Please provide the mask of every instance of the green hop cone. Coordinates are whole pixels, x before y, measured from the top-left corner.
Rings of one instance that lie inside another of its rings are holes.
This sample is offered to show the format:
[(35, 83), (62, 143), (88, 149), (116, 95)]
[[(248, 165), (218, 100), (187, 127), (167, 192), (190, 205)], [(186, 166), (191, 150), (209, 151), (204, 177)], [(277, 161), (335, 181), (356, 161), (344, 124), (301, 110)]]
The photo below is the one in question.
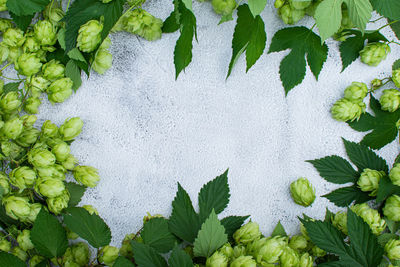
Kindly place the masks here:
[(382, 86), (383, 85), (383, 81), (380, 79), (373, 79), (371, 83), (372, 87), (376, 89)]
[(18, 109), (21, 104), (21, 101), (19, 97), (18, 92), (12, 91), (14, 92), (10, 92), (4, 95), (3, 96), (0, 101), (0, 107), (2, 112), (5, 113), (9, 113), (7, 114), (13, 113)]
[(55, 81), (49, 86), (47, 90), (48, 96), (49, 101), (53, 103), (61, 103), (63, 102), (72, 95), (72, 92), (73, 82), (70, 78), (66, 77), (67, 78), (62, 78)]
[(275, 8), (277, 9), (281, 8), (285, 3), (285, 0), (275, 0), (274, 5)]
[(149, 221), (154, 218), (165, 218), (160, 214), (151, 215), (148, 211), (147, 213), (143, 218), (143, 225)]
[(59, 130), (57, 126), (49, 120), (46, 120), (43, 124), (41, 130), (42, 134), (46, 137), (53, 138), (57, 136)]
[(34, 246), (32, 242), (31, 243), (30, 235), (30, 231), (26, 229), (25, 229), (18, 235), (17, 240), (19, 247), (20, 247), (25, 251), (29, 250), (34, 248)]
[(337, 229), (341, 231), (346, 235), (348, 235), (347, 222), (347, 212), (340, 211), (336, 213), (333, 219), (332, 223)]
[(7, 60), (10, 62), (15, 63), (17, 59), (21, 56), (23, 51), (22, 50), (20, 47), (9, 47), (8, 50), (8, 56)]
[(400, 240), (394, 239), (390, 239), (386, 244), (384, 248), (385, 250), (385, 252), (388, 258), (393, 261), (400, 260)]
[(81, 242), (74, 244), (71, 248), (71, 253), (75, 262), (81, 266), (85, 266), (89, 264), (90, 258), (90, 252), (89, 248), (87, 244), (83, 242)]
[(384, 215), (390, 220), (397, 222), (400, 221), (400, 197), (397, 195), (392, 195), (387, 199), (384, 207), (383, 210)]
[(240, 256), (231, 262), (230, 267), (257, 267), (256, 261), (250, 256)]
[(34, 26), (34, 35), (35, 37), (42, 46), (51, 46), (55, 44), (57, 40), (57, 35), (56, 28), (50, 21), (46, 20), (42, 20), (37, 22)]
[(101, 0), (101, 2), (106, 3), (104, 4), (114, 1), (112, 0)]
[(30, 214), (31, 210), (30, 205), (28, 201), (28, 198), (22, 197), (13, 196), (9, 196), (2, 199), (2, 202), (5, 208), (6, 212), (7, 215), (13, 219), (22, 221), (26, 221), (28, 218)]
[(7, 0), (0, 0), (0, 11), (7, 11), (8, 9), (6, 4), (7, 2)]
[(74, 169), (78, 162), (78, 161), (74, 156), (70, 154), (65, 161), (62, 162), (62, 166), (67, 170), (71, 170), (70, 171)]
[(230, 243), (227, 243), (223, 245), (219, 250), (219, 252), (226, 256), (228, 260), (229, 259), (233, 258), (233, 249)]
[(67, 238), (71, 240), (75, 240), (75, 239), (79, 238), (79, 235), (71, 231), (71, 230), (66, 227), (65, 228), (65, 229), (67, 233)]
[(0, 172), (0, 186), (2, 189), (3, 195), (7, 195), (10, 191), (10, 187), (9, 180), (7, 176), (4, 172)]
[(22, 30), (14, 28), (10, 28), (6, 30), (3, 35), (3, 43), (10, 47), (18, 47), (22, 46), (25, 41), (24, 33)]
[(16, 141), (18, 144), (24, 147), (28, 147), (35, 143), (37, 140), (40, 134), (40, 131), (35, 128), (29, 128), (27, 129), (25, 128), (21, 135), (20, 134), (18, 138)]
[(245, 256), (246, 254), (246, 249), (245, 245), (241, 244), (234, 246), (233, 248), (233, 258), (237, 258), (241, 256)]
[(23, 130), (23, 122), (17, 117), (7, 121), (1, 129), (2, 132), (7, 138), (12, 139), (17, 139), (21, 134)]
[(97, 53), (92, 66), (93, 70), (100, 74), (104, 74), (112, 65), (112, 54), (106, 50), (104, 49), (100, 49)]
[(48, 207), (50, 211), (57, 215), (61, 213), (62, 211), (63, 210), (68, 207), (68, 204), (70, 199), (70, 195), (68, 191), (66, 190), (64, 190), (62, 194), (59, 196), (52, 198), (47, 198), (46, 201)]
[(43, 206), (39, 203), (33, 203), (30, 207), (30, 213), (27, 219), (28, 221), (29, 222), (34, 223), (42, 207)]
[(379, 186), (380, 179), (384, 177), (385, 176), (385, 172), (383, 171), (379, 171), (366, 168), (367, 169), (364, 169), (357, 183), (360, 189), (364, 192), (371, 192), (369, 196), (376, 196)]
[(341, 121), (351, 121), (358, 120), (363, 113), (365, 112), (366, 107), (365, 103), (361, 102), (357, 102), (351, 101), (347, 99), (339, 99), (333, 106), (331, 110), (332, 117), (336, 120)]
[(7, 241), (9, 240), (3, 239), (1, 240), (0, 241), (0, 251), (9, 252), (11, 249), (11, 242)]
[(271, 238), (262, 238), (253, 242), (253, 243), (248, 246), (248, 249), (256, 260), (257, 263), (263, 266), (267, 264), (277, 263), (283, 251), (287, 244), (287, 239), (284, 237), (276, 236)]
[(212, 0), (212, 4), (214, 11), (218, 14), (223, 15), (221, 16), (227, 15), (232, 13), (236, 6), (236, 1), (234, 0)]
[(352, 101), (361, 101), (366, 97), (368, 93), (368, 89), (366, 84), (359, 82), (353, 82), (350, 86), (345, 89), (344, 94), (344, 98), (349, 100)]
[(294, 250), (289, 247), (286, 247), (283, 251), (281, 256), (280, 257), (281, 267), (295, 267), (299, 266), (299, 260), (300, 262), (299, 254)]
[(33, 149), (28, 152), (28, 160), (33, 166), (37, 168), (50, 166), (54, 164), (56, 160), (56, 157), (49, 151), (45, 149), (37, 148)]
[(306, 238), (302, 235), (295, 235), (290, 239), (289, 246), (293, 249), (299, 251), (304, 250), (307, 248), (308, 244), (308, 242)]
[(291, 195), (295, 203), (296, 203), (305, 207), (310, 206), (314, 201), (316, 196), (315, 195), (315, 190), (311, 183), (305, 178), (299, 178), (299, 179), (291, 183), (290, 188)]
[(161, 38), (162, 32), (162, 27), (163, 23), (161, 19), (156, 18), (146, 11), (138, 8), (134, 10), (127, 13), (123, 18), (122, 22), (124, 30), (131, 33), (136, 34), (140, 36), (149, 41), (153, 41)]
[(122, 242), (121, 247), (119, 251), (119, 253), (120, 255), (125, 257), (129, 259), (133, 259), (133, 250), (130, 242), (132, 241), (135, 236), (136, 235), (132, 233), (125, 235), (125, 236)]
[(229, 259), (223, 254), (218, 251), (217, 251), (213, 253), (213, 255), (208, 258), (207, 259), (206, 263), (206, 267), (227, 267), (229, 262)]
[(97, 214), (95, 215), (99, 215), (99, 214), (96, 208), (95, 208), (91, 205), (84, 205), (81, 207), (88, 211), (90, 215)]
[(400, 69), (395, 69), (397, 70), (393, 70), (392, 73), (392, 80), (394, 83), (396, 87), (400, 88)]
[(400, 163), (395, 163), (392, 169), (391, 169), (389, 173), (389, 177), (393, 184), (399, 186), (400, 186)]
[(400, 91), (399, 91), (396, 89), (385, 89), (387, 90), (383, 90), (383, 93), (380, 99), (381, 109), (390, 112), (394, 112), (399, 108), (400, 104)]
[(39, 98), (33, 97), (29, 97), (31, 98), (27, 98), (24, 105), (24, 109), (27, 113), (32, 114), (37, 114), (38, 112), (39, 107), (41, 104), (41, 100)]
[(45, 260), (45, 258), (39, 255), (36, 255), (32, 256), (29, 260), (29, 265), (30, 267), (34, 267), (36, 266), (44, 260)]
[(370, 227), (372, 231), (375, 235), (378, 235), (384, 231), (386, 227), (386, 221), (380, 217), (380, 215), (378, 211), (369, 207), (368, 204), (364, 203), (362, 204), (358, 204), (351, 207), (352, 211), (354, 212), (364, 220)]
[(301, 255), (299, 263), (299, 265), (297, 266), (302, 267), (310, 267), (314, 266), (313, 264), (314, 262), (313, 257), (308, 254), (309, 253), (305, 253)]
[(289, 0), (290, 5), (295, 9), (299, 10), (303, 10), (310, 6), (312, 2), (311, 0), (307, 1), (301, 0)]
[(48, 80), (52, 81), (63, 78), (65, 75), (65, 66), (58, 61), (56, 61), (54, 59), (43, 65), (42, 69), (43, 77)]
[(26, 129), (31, 129), (36, 121), (37, 121), (37, 117), (34, 115), (23, 115), (23, 116), (19, 118), (23, 120), (23, 124), (25, 128)]
[(83, 122), (79, 117), (75, 117), (65, 121), (63, 125), (59, 128), (59, 132), (62, 137), (63, 140), (66, 141), (70, 141), (72, 140), (80, 134), (83, 126)]
[(323, 250), (316, 246), (313, 246), (311, 250), (311, 254), (316, 257), (324, 257), (327, 253), (327, 252)]
[(36, 175), (35, 171), (30, 168), (26, 166), (22, 166), (15, 169), (9, 174), (11, 184), (19, 188), (21, 191), (26, 188), (29, 188), (33, 186), (37, 176)]
[(360, 53), (361, 61), (366, 64), (370, 66), (375, 66), (379, 65), (380, 62), (386, 59), (387, 55), (390, 53), (390, 49), (389, 45), (385, 43), (376, 42), (374, 43), (370, 43), (365, 46), (363, 50), (360, 51)]
[(66, 170), (63, 166), (56, 164), (51, 166), (43, 168), (36, 168), (36, 170), (38, 174), (39, 177), (44, 178), (55, 178), (61, 180), (65, 180), (65, 174)]
[(55, 198), (64, 194), (65, 188), (65, 184), (61, 180), (54, 178), (38, 178), (34, 187), (36, 192), (43, 196), (50, 198)]
[(284, 23), (291, 25), (296, 23), (302, 19), (305, 15), (305, 10), (299, 10), (291, 7), (289, 3), (284, 5), (278, 9), (278, 14), (281, 18)]
[(25, 53), (18, 57), (18, 58), (15, 63), (15, 69), (21, 74), (27, 76), (31, 76), (39, 72), (42, 66), (42, 64), (39, 59), (35, 54), (31, 53)]
[(97, 169), (94, 168), (89, 166), (76, 166), (73, 171), (73, 174), (76, 181), (88, 187), (95, 187), (99, 181), (100, 180)]
[(50, 86), (51, 82), (47, 80), (41, 76), (33, 76), (35, 77), (28, 78), (28, 85), (30, 89), (30, 93), (32, 97), (39, 97), (42, 93), (46, 91), (49, 86)]
[(53, 25), (59, 26), (61, 21), (65, 15), (64, 11), (63, 11), (61, 6), (56, 2), (52, 2), (46, 7), (43, 13), (44, 16), (46, 20), (50, 21)]
[(22, 147), (14, 143), (14, 142), (5, 141), (1, 143), (1, 149), (4, 155), (12, 159), (15, 159), (19, 157), (24, 150)]
[(101, 248), (98, 255), (99, 262), (104, 263), (109, 266), (112, 266), (114, 262), (117, 258), (119, 253), (119, 249), (115, 247), (111, 246), (106, 246), (102, 248)]
[(11, 251), (11, 255), (12, 254), (17, 257), (24, 262), (28, 259), (28, 255), (27, 254), (22, 248), (18, 247), (13, 247)]
[(55, 155), (58, 162), (62, 162), (66, 160), (68, 157), (70, 153), (70, 148), (68, 144), (64, 142), (61, 142), (57, 144), (52, 148), (52, 153)]
[[(14, 27), (13, 26), (12, 20), (4, 18), (0, 18), (0, 31), (4, 33), (4, 32), (10, 28)], [(0, 2), (0, 7), (1, 5), (1, 0)], [(1, 7), (0, 9), (1, 11)]]
[(233, 237), (237, 244), (242, 243), (242, 244), (246, 244), (250, 243), (259, 238), (260, 238), (261, 234), (260, 230), (259, 229), (259, 225), (256, 223), (251, 221), (239, 228), (233, 235)]
[(27, 37), (25, 42), (23, 46), (23, 52), (26, 53), (35, 53), (39, 51), (41, 47), (40, 44), (35, 37), (30, 36), (28, 37)]
[(103, 24), (96, 20), (91, 20), (86, 23), (80, 27), (78, 36), (77, 41), (77, 46), (82, 52), (86, 52), (88, 53), (94, 51), (99, 45), (101, 41), (101, 33), (103, 29)]

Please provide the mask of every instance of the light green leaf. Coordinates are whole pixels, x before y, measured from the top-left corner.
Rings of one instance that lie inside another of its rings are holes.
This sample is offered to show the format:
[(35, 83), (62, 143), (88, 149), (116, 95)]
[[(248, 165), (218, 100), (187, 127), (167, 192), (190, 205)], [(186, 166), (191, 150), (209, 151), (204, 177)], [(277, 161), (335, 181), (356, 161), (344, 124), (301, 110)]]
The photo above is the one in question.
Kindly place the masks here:
[(135, 263), (136, 263), (138, 267), (166, 267), (168, 266), (165, 260), (161, 255), (157, 253), (155, 249), (154, 249), (148, 245), (136, 242), (137, 241), (131, 241), (132, 246), (134, 253), (135, 251), (134, 255)]
[(20, 16), (33, 15), (34, 13), (42, 11), (50, 2), (50, 0), (22, 0), (24, 1), (18, 0), (7, 0), (6, 3), (8, 10), (14, 13), (15, 15)]
[(369, 21), (372, 15), (373, 8), (369, 0), (344, 0), (347, 6), (350, 19), (356, 27), (360, 29), (363, 33), (365, 31), (366, 25)]
[(188, 253), (187, 253), (181, 249), (177, 246), (173, 249), (173, 250), (168, 261), (168, 262), (171, 267), (192, 267), (194, 266), (191, 258)]
[(60, 47), (64, 50), (66, 50), (65, 35), (66, 31), (65, 28), (61, 28), (58, 32), (57, 37), (58, 43), (59, 41)]
[(338, 31), (341, 25), (342, 15), (342, 11), (341, 6), (344, 0), (325, 0), (320, 3), (316, 9), (314, 17), (319, 30), (322, 42), (330, 37)]
[(62, 256), (65, 252), (68, 246), (68, 242), (65, 230), (55, 216), (49, 214), (43, 207), (37, 216), (31, 232), (30, 237), (33, 244), (40, 254), (48, 258), (58, 257)]
[(66, 214), (64, 214), (64, 222), (69, 229), (77, 234), (82, 238), (86, 240), (91, 245), (96, 248), (100, 248), (109, 244), (111, 240), (111, 232), (109, 228), (105, 222), (97, 215), (93, 213), (91, 216), (88, 211), (83, 208), (74, 207), (66, 209)]
[(271, 235), (271, 237), (278, 236), (287, 236), (287, 234), (285, 230), (280, 221), (279, 221), (275, 228), (274, 229)]
[(164, 218), (153, 218), (145, 223), (143, 229), (141, 233), (141, 237), (143, 238), (144, 243), (150, 246), (156, 250), (161, 253), (166, 253), (170, 251), (174, 247), (176, 240), (175, 238), (169, 230), (168, 225), (168, 221)]
[(248, 2), (249, 8), (254, 17), (255, 17), (260, 14), (264, 9), (267, 3), (267, 0), (249, 0)]
[(227, 234), (225, 233), (225, 229), (220, 222), (217, 217), (216, 212), (212, 211), (209, 217), (203, 224), (194, 243), (194, 247), (193, 251), (195, 256), (206, 257), (210, 256), (219, 248), (228, 241)]
[(80, 49), (74, 48), (68, 52), (68, 56), (72, 59), (83, 62), (86, 62), (86, 60), (82, 54), (79, 50)]

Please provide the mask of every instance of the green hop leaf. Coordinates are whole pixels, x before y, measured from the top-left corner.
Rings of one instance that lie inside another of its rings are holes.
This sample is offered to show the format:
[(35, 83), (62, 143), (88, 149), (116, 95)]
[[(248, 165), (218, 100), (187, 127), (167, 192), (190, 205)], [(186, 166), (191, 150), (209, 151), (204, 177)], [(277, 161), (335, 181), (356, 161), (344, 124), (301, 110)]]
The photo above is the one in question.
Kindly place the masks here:
[(264, 9), (267, 3), (267, 0), (249, 0), (248, 3), (250, 10), (254, 17), (260, 14)]
[(168, 221), (164, 218), (153, 218), (144, 224), (143, 231), (141, 232), (141, 236), (143, 239), (144, 243), (150, 246), (160, 253), (166, 253), (170, 251), (174, 247), (176, 240), (168, 228)]
[(285, 230), (280, 221), (279, 221), (275, 228), (274, 229), (271, 235), (271, 237), (280, 236), (287, 236), (287, 234)]
[(322, 42), (330, 37), (338, 31), (341, 25), (342, 17), (342, 11), (341, 7), (344, 0), (324, 0), (316, 8), (314, 17), (320, 33)]
[(14, 22), (17, 26), (19, 28), (24, 31), (26, 31), (31, 23), (32, 20), (34, 16), (34, 14), (30, 15), (23, 15), (19, 16), (10, 11), (9, 12), (9, 13)]
[(70, 195), (70, 199), (68, 205), (68, 207), (73, 207), (77, 205), (78, 205), (86, 190), (86, 187), (72, 182), (69, 182), (65, 184), (68, 191)]
[(384, 177), (380, 180), (379, 184), (378, 193), (376, 199), (377, 202), (381, 202), (388, 198), (389, 197), (394, 194), (400, 195), (400, 186), (398, 186), (394, 185), (388, 177)]
[(7, 0), (7, 6), (8, 10), (15, 14), (15, 15), (20, 16), (32, 15), (43, 10), (50, 2), (50, 0), (26, 0), (22, 1), (18, 0)]
[(81, 86), (82, 82), (80, 69), (73, 59), (72, 59), (68, 61), (68, 62), (65, 69), (65, 76), (70, 78), (73, 82), (73, 86), (72, 89), (75, 91)]
[(132, 246), (134, 253), (135, 251), (134, 255), (135, 263), (136, 263), (138, 267), (166, 267), (168, 266), (165, 260), (161, 255), (157, 253), (155, 249), (154, 249), (148, 245), (136, 242), (137, 241), (131, 241)]
[(369, 21), (372, 15), (373, 8), (369, 0), (344, 0), (347, 6), (350, 19), (356, 27), (360, 29), (363, 33), (365, 31), (366, 25)]
[(224, 226), (226, 234), (228, 235), (228, 239), (231, 241), (233, 241), (233, 235), (243, 224), (250, 216), (229, 216), (227, 217), (226, 217), (221, 220), (221, 224)]
[(346, 207), (350, 205), (354, 202), (357, 204), (364, 203), (374, 198), (368, 195), (370, 193), (361, 191), (358, 186), (354, 185), (353, 186), (339, 188), (339, 189), (335, 190), (328, 194), (324, 195), (323, 196), (336, 205), (340, 207)]
[(173, 250), (169, 259), (168, 262), (170, 266), (188, 267), (192, 267), (194, 266), (192, 260), (189, 255), (189, 254), (184, 251), (177, 246), (173, 249)]
[(122, 256), (119, 256), (115, 261), (113, 265), (113, 267), (133, 267), (135, 266), (131, 261), (126, 258)]
[(400, 1), (396, 0), (370, 0), (371, 3), (374, 9), (380, 14), (388, 18), (393, 20), (397, 20), (400, 19)]
[(0, 252), (0, 266), (4, 266), (21, 267), (26, 267), (26, 263), (17, 257), (11, 254), (1, 251)]
[(309, 29), (305, 27), (293, 27), (291, 28), (286, 28), (279, 31), (274, 35), (269, 51), (269, 53), (283, 51), (287, 49), (291, 49), (291, 52), (281, 61), (280, 68), (280, 76), (286, 95), (297, 85), (301, 83), (305, 76), (306, 72), (306, 62), (305, 57), (307, 57), (307, 61), (310, 68), (316, 79), (317, 79), (327, 58), (328, 52), (328, 48), (326, 44), (321, 45), (321, 38)]

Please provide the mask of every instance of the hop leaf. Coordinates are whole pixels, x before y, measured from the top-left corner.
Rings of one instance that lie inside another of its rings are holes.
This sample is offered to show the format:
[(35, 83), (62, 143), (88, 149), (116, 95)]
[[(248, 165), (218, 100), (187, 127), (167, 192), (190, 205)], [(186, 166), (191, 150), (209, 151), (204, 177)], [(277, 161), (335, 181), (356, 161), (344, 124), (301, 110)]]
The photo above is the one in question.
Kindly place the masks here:
[(322, 41), (326, 40), (339, 30), (341, 25), (342, 15), (342, 11), (341, 7), (344, 0), (325, 0), (320, 3), (316, 9), (314, 17), (320, 33)]
[(50, 2), (50, 0), (23, 0), (25, 1), (17, 0), (7, 0), (7, 6), (8, 10), (14, 13), (15, 15), (20, 16), (33, 15), (34, 13), (42, 11)]
[(380, 14), (392, 20), (396, 20), (400, 19), (400, 1), (396, 0), (370, 0), (371, 3), (374, 9)]

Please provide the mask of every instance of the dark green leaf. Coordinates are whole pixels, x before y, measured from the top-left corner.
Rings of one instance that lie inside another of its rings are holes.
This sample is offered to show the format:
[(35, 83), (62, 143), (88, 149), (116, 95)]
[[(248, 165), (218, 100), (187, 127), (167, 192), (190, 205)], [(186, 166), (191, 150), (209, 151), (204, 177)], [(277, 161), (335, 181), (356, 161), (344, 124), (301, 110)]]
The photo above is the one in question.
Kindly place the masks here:
[(66, 209), (66, 214), (64, 214), (64, 222), (69, 229), (77, 234), (82, 238), (86, 240), (91, 245), (96, 248), (100, 248), (109, 244), (111, 240), (111, 232), (109, 228), (105, 222), (97, 215), (93, 213), (91, 216), (88, 211), (83, 208), (74, 207)]
[(26, 267), (26, 263), (21, 260), (17, 257), (11, 254), (1, 251), (0, 252), (0, 266), (9, 267)]
[(23, 0), (25, 1), (17, 0), (7, 0), (6, 4), (8, 9), (8, 10), (12, 12), (18, 16), (32, 15), (43, 10), (50, 2), (50, 0)]
[(194, 243), (193, 251), (195, 256), (199, 257), (208, 257), (212, 255), (215, 251), (228, 241), (227, 233), (225, 233), (225, 229), (218, 219), (216, 214), (213, 210), (210, 215), (203, 224)]
[(351, 182), (356, 182), (359, 177), (359, 174), (353, 168), (348, 161), (338, 156), (330, 156), (315, 160), (306, 161), (311, 163), (315, 167), (319, 173), (326, 181), (337, 184), (345, 184)]
[(67, 184), (66, 182), (66, 188), (68, 191), (70, 195), (70, 199), (68, 205), (68, 207), (73, 207), (79, 204), (80, 201), (86, 190), (86, 187), (72, 182), (68, 182)]
[(364, 132), (369, 131), (375, 128), (377, 122), (375, 117), (368, 113), (365, 113), (361, 115), (358, 121), (356, 120), (352, 122), (348, 122), (348, 125), (353, 129), (360, 132)]
[(393, 71), (399, 69), (400, 69), (400, 59), (398, 60), (397, 60), (393, 63), (392, 68)]
[(134, 256), (135, 262), (136, 263), (138, 267), (166, 267), (168, 266), (165, 260), (161, 255), (156, 252), (156, 250), (145, 244), (139, 243), (135, 241), (131, 241), (132, 247), (134, 252)]
[(162, 28), (162, 32), (165, 33), (171, 33), (176, 31), (179, 30), (180, 25), (179, 24), (177, 15), (177, 11), (174, 10), (170, 15), (164, 22)]
[(133, 267), (135, 266), (131, 261), (126, 258), (122, 256), (119, 256), (116, 260), (113, 265), (113, 267)]
[(391, 233), (396, 234), (400, 228), (400, 222), (396, 222), (388, 219), (388, 218), (385, 217), (384, 219), (385, 219), (387, 225), (390, 232)]
[(5, 84), (3, 89), (4, 91), (4, 93), (13, 92), (11, 91), (16, 91), (20, 90), (18, 88), (20, 84), (20, 82), (15, 82), (11, 83)]
[(306, 72), (306, 62), (305, 58), (307, 55), (307, 61), (310, 68), (316, 79), (317, 79), (327, 58), (328, 52), (328, 48), (326, 44), (321, 45), (321, 38), (306, 27), (293, 27), (287, 28), (278, 31), (274, 36), (268, 53), (283, 51), (291, 48), (291, 52), (281, 61), (280, 68), (280, 72), (281, 80), (285, 89), (286, 94), (297, 85), (301, 83), (305, 76)]
[(207, 218), (208, 218), (210, 214), (213, 209), (218, 214), (222, 212), (227, 206), (229, 202), (229, 196), (230, 198), (228, 180), (227, 174), (228, 176), (228, 169), (222, 175), (217, 177), (213, 180), (204, 185), (200, 191), (198, 197), (199, 206), (200, 210), (200, 219), (202, 222)]
[(66, 77), (68, 77), (73, 81), (73, 85), (72, 89), (75, 91), (80, 87), (82, 83), (81, 76), (81, 72), (78, 66), (72, 58), (67, 64), (65, 69), (65, 73)]
[(280, 221), (279, 221), (275, 228), (274, 229), (271, 235), (271, 237), (280, 236), (287, 236), (287, 234), (285, 230)]
[(48, 258), (58, 257), (62, 256), (65, 252), (68, 246), (68, 242), (65, 230), (55, 216), (49, 214), (43, 207), (37, 216), (31, 232), (30, 237), (33, 244), (40, 254)]
[(143, 231), (142, 229), (141, 236), (145, 244), (149, 245), (157, 251), (161, 253), (165, 253), (170, 251), (174, 247), (176, 240), (168, 228), (168, 221), (164, 218), (153, 218), (144, 224)]
[(171, 267), (192, 267), (194, 266), (190, 256), (184, 251), (177, 246), (173, 249), (173, 250), (169, 259), (168, 262)]
[(346, 207), (348, 206), (355, 201), (355, 203), (363, 203), (368, 201), (372, 199), (373, 198), (367, 194), (369, 193), (361, 191), (357, 186), (351, 186), (349, 187), (345, 187), (335, 190), (328, 194), (323, 196), (324, 197), (328, 199), (333, 203), (340, 207)]
[(17, 26), (19, 28), (23, 31), (25, 32), (28, 28), (31, 23), (32, 20), (34, 16), (33, 14), (31, 15), (18, 16), (10, 11), (9, 12), (9, 13), (14, 22)]
[(198, 214), (194, 210), (191, 200), (186, 191), (185, 191), (178, 182), (178, 191), (172, 203), (173, 210), (169, 220), (169, 228), (171, 232), (180, 238), (188, 242), (192, 243), (196, 237), (199, 230), (201, 226), (201, 223)]
[(377, 202), (381, 202), (383, 201), (389, 197), (394, 194), (400, 195), (400, 187), (393, 184), (390, 179), (386, 176), (380, 180), (379, 185), (378, 191), (376, 199)]
[(370, 0), (371, 3), (375, 10), (380, 14), (388, 18), (393, 20), (397, 20), (400, 19), (400, 1), (396, 0)]
[(360, 172), (367, 168), (380, 171), (388, 172), (388, 167), (386, 161), (380, 157), (374, 152), (366, 146), (361, 144), (356, 144), (358, 143), (348, 141), (343, 139), (346, 151), (349, 158), (357, 167)]
[(380, 246), (384, 247), (388, 241), (390, 241), (392, 239), (398, 239), (398, 235), (391, 233), (384, 233), (380, 235), (379, 235), (377, 239), (378, 239), (378, 244), (379, 242)]
[(228, 238), (231, 242), (233, 240), (233, 236), (234, 232), (236, 232), (250, 216), (229, 216), (227, 217), (226, 217), (221, 220), (221, 224), (223, 225), (228, 236)]
[(395, 34), (398, 40), (399, 38), (400, 40), (400, 21), (395, 22), (390, 20), (388, 21), (391, 23), (390, 26)]
[(324, 221), (327, 222), (332, 222), (332, 221), (334, 218), (335, 214), (332, 212), (327, 208), (326, 207), (326, 212)]
[(232, 55), (227, 76), (228, 78), (231, 73), (233, 68), (241, 54), (246, 50), (246, 61), (247, 65), (246, 70), (247, 71), (251, 68), (263, 53), (266, 43), (266, 39), (265, 26), (263, 21), (260, 16), (253, 16), (247, 4), (244, 4), (238, 7), (238, 17), (232, 41)]
[(101, 34), (103, 40), (107, 37), (110, 31), (122, 15), (123, 9), (123, 5), (126, 0), (114, 0), (106, 4), (102, 3), (101, 1), (95, 0), (79, 0), (72, 3), (64, 19), (66, 23), (66, 33), (65, 37), (66, 45), (66, 52), (68, 52), (74, 48), (75, 48), (79, 28), (84, 24), (90, 20), (99, 19), (102, 15), (104, 18), (104, 25), (103, 30)]

